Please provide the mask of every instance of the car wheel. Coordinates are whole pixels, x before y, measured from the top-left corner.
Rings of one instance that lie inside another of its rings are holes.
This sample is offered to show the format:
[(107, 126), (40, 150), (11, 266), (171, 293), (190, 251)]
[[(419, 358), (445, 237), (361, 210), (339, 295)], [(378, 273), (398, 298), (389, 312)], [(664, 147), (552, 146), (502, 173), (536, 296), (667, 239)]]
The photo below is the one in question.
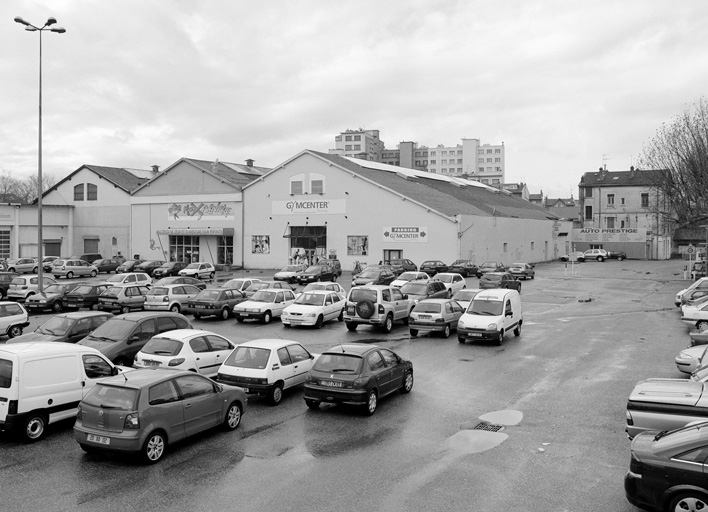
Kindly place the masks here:
[(15, 268), (14, 267), (10, 267), (9, 269), (8, 267), (8, 272), (15, 272)]
[(315, 410), (319, 408), (320, 404), (320, 402), (319, 401), (306, 399), (305, 402), (308, 408), (311, 409)]
[(521, 333), (521, 323), (518, 323), (516, 328), (515, 328), (513, 332), (516, 337), (519, 337)]
[(47, 423), (47, 418), (43, 413), (37, 412), (33, 412), (27, 416), (24, 422), (23, 437), (23, 441), (30, 443), (36, 442), (42, 438), (45, 432)]
[(230, 316), (231, 313), (229, 307), (221, 309), (220, 318), (223, 320), (227, 320)]
[(13, 325), (8, 329), (7, 333), (9, 338), (13, 338), (22, 335), (23, 331), (22, 327), (18, 325)]
[(263, 322), (264, 324), (268, 324), (271, 322), (272, 318), (272, 314), (270, 311), (266, 311), (263, 317)]
[(213, 279), (215, 275), (215, 273), (214, 272), (210, 272), (209, 277), (211, 279)]
[(197, 313), (193, 313), (193, 317), (196, 319), (200, 319), (201, 318), (201, 314)]
[(696, 325), (697, 328), (702, 331), (708, 329), (708, 321), (699, 321)]
[(68, 279), (72, 279), (74, 274), (72, 274), (74, 273), (70, 271), (66, 274), (66, 278)]
[(364, 407), (364, 412), (366, 416), (371, 416), (375, 413), (377, 406), (377, 394), (375, 390), (371, 390), (368, 395), (367, 403)]
[(51, 308), (53, 312), (58, 313), (62, 311), (63, 307), (62, 302), (58, 300), (52, 304), (52, 308)]
[(598, 262), (603, 262), (604, 260), (605, 259), (601, 256), (598, 256), (597, 259)]
[(404, 377), (403, 385), (401, 389), (401, 392), (405, 394), (409, 393), (412, 389), (414, 381), (413, 374), (410, 370)]
[(223, 426), (225, 430), (235, 430), (240, 425), (242, 416), (242, 412), (241, 407), (237, 402), (232, 402), (227, 411)]
[(98, 273), (96, 270), (92, 270), (90, 274), (90, 277), (96, 277)]
[(99, 310), (99, 306), (98, 303), (95, 303), (91, 305), (90, 309), (94, 311), (98, 311)]
[(418, 330), (414, 329), (410, 329), (410, 331), (409, 331), (411, 336), (416, 337), (418, 334)]
[(442, 333), (443, 338), (447, 339), (448, 338), (449, 338), (451, 330), (449, 324), (446, 324)]
[(283, 395), (283, 387), (282, 383), (276, 383), (269, 393), (269, 400), (272, 405), (277, 405), (281, 403)]
[(32, 273), (37, 274), (38, 272), (38, 267), (34, 267), (32, 271)]
[(180, 311), (181, 309), (179, 304), (173, 304), (170, 308), (169, 310), (174, 313), (180, 313)]
[(143, 460), (149, 464), (154, 464), (161, 460), (166, 450), (166, 442), (164, 434), (161, 432), (157, 431), (151, 433), (146, 440), (142, 450), (142, 454)]
[(342, 309), (337, 319), (339, 323), (344, 321), (343, 309)]
[(383, 325), (383, 330), (385, 333), (389, 333), (392, 331), (393, 323), (393, 318), (391, 314), (388, 314), (386, 318)]
[(130, 307), (128, 306), (122, 306), (120, 310), (122, 314), (126, 314), (130, 312)]
[(321, 282), (321, 276), (319, 276), (316, 278), (316, 282)]
[(535, 273), (533, 274), (531, 274), (531, 279), (533, 280), (535, 277)]
[(620, 261), (622, 261), (626, 258), (623, 256), (619, 256), (618, 259)]
[(500, 331), (497, 335), (495, 339), (495, 343), (497, 346), (501, 346), (502, 345), (503, 337), (503, 331)]
[(315, 328), (319, 329), (322, 328), (324, 321), (324, 319), (322, 315), (319, 315), (317, 319), (315, 324)]
[(346, 328), (350, 331), (355, 331), (357, 328), (358, 324), (351, 322), (346, 322)]
[(705, 495), (696, 491), (680, 493), (672, 499), (668, 511), (673, 512), (693, 511), (704, 510), (708, 505), (708, 500)]

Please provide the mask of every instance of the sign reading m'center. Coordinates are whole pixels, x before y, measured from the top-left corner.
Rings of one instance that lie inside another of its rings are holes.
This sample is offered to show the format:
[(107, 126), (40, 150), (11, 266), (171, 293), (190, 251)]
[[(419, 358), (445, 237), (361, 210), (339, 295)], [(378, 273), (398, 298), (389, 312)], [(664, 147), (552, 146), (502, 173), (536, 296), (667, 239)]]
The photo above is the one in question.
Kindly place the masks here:
[(385, 226), (383, 229), (383, 241), (388, 242), (427, 242), (428, 233), (426, 227), (418, 226), (398, 227), (400, 226)]

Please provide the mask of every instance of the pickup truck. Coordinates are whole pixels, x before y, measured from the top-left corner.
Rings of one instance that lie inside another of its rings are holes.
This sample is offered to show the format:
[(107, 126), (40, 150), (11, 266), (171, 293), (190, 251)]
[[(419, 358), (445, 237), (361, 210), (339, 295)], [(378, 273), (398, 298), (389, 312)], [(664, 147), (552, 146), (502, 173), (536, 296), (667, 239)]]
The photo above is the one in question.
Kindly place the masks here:
[(676, 429), (684, 426), (691, 422), (708, 420), (708, 383), (697, 382), (690, 380), (652, 378), (638, 383), (631, 392), (627, 405), (625, 430), (630, 439), (634, 438), (638, 433), (649, 430), (667, 431)]
[(415, 301), (411, 299), (399, 289), (388, 285), (366, 285), (351, 288), (347, 297), (344, 312), (344, 320), (348, 330), (354, 331), (359, 324), (379, 325), (387, 333), (391, 331), (394, 321), (401, 321), (407, 326), (411, 310), (415, 305)]

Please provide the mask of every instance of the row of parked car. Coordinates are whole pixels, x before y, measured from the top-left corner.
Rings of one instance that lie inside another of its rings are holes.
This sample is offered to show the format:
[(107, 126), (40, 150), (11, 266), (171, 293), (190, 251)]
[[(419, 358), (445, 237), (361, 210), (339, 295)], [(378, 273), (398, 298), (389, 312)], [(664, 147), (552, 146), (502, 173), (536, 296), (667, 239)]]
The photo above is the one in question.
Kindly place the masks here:
[(593, 249), (589, 249), (583, 252), (577, 251), (569, 253), (571, 254), (562, 255), (559, 259), (562, 261), (576, 261), (578, 262), (593, 261), (603, 262), (609, 259), (616, 259), (620, 261), (626, 260), (627, 256), (624, 251), (608, 251), (603, 249), (595, 248)]
[(708, 510), (708, 483), (705, 478), (705, 468), (708, 461), (708, 363), (706, 352), (708, 344), (708, 278), (701, 278), (676, 294), (674, 303), (681, 309), (681, 319), (689, 328), (690, 346), (679, 353), (674, 360), (678, 370), (689, 376), (689, 379), (652, 378), (641, 381), (632, 390), (627, 403), (625, 431), (631, 440), (631, 453), (630, 466), (625, 478), (625, 490), (628, 500), (637, 507), (652, 510)]

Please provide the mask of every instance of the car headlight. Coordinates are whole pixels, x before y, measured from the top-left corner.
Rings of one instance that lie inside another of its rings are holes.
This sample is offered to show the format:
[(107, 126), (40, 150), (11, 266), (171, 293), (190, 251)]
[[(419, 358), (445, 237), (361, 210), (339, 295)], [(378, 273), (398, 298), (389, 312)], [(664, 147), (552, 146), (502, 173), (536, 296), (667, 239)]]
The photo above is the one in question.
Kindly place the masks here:
[(497, 324), (495, 323), (491, 323), (487, 325), (487, 330), (498, 330)]
[(317, 315), (314, 313), (309, 313), (304, 316), (310, 317), (314, 317)]
[(465, 328), (466, 326), (465, 327), (465, 323), (461, 318), (458, 322), (458, 328)]

